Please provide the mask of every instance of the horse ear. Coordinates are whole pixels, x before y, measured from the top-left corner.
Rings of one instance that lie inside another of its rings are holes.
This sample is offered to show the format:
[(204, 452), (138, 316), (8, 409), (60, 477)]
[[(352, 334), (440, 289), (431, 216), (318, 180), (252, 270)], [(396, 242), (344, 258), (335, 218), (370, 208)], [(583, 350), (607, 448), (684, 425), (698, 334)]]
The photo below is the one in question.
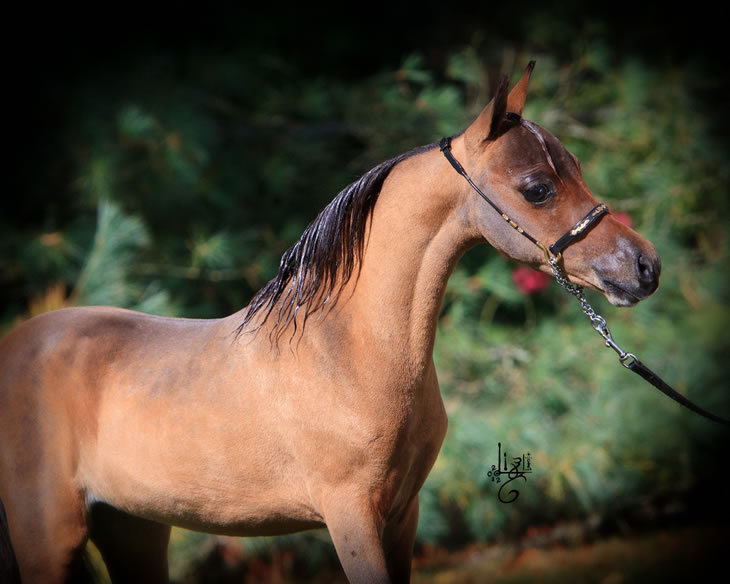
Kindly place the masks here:
[(485, 107), (477, 118), (465, 131), (465, 142), (468, 150), (473, 151), (477, 149), (485, 142), (496, 137), (500, 124), (503, 120), (507, 110), (507, 95), (508, 79), (505, 75), (500, 81), (495, 94), (491, 101)]
[(522, 113), (526, 99), (529, 81), (530, 77), (535, 65), (535, 61), (530, 61), (520, 81), (514, 86), (507, 99), (507, 111), (522, 115)]

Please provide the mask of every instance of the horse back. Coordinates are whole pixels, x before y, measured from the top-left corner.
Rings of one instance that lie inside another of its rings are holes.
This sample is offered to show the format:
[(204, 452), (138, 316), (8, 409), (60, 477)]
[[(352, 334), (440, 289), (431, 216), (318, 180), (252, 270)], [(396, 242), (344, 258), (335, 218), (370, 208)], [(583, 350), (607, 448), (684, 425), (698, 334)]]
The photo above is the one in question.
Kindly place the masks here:
[(99, 405), (113, 375), (160, 361), (157, 356), (171, 353), (175, 347), (200, 337), (192, 332), (206, 328), (191, 320), (156, 317), (122, 309), (99, 307), (80, 307), (63, 309), (43, 314), (21, 324), (0, 341), (0, 496), (28, 474), (33, 472), (34, 462), (64, 457), (63, 464), (74, 466), (80, 444), (95, 437)]

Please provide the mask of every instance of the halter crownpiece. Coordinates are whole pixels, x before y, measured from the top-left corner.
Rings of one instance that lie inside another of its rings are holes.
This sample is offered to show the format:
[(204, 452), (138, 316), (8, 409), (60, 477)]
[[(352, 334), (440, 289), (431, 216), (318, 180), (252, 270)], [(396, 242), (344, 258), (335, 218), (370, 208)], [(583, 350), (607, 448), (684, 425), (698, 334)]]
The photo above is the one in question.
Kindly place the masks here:
[(698, 406), (670, 386), (644, 364), (632, 353), (623, 351), (613, 339), (604, 317), (596, 313), (585, 298), (583, 287), (570, 282), (563, 273), (560, 264), (562, 253), (565, 249), (592, 229), (608, 211), (607, 205), (601, 203), (596, 206), (553, 244), (549, 248), (527, 232), (505, 213), (474, 183), (465, 170), (451, 152), (451, 137), (443, 137), (439, 144), (441, 151), (452, 166), (469, 184), (508, 224), (538, 247), (544, 252), (546, 260), (559, 284), (578, 300), (584, 313), (590, 319), (592, 327), (603, 337), (606, 347), (613, 349), (618, 354), (620, 363), (626, 368), (637, 374), (669, 397), (690, 410), (706, 418), (730, 427), (730, 420), (720, 417)]

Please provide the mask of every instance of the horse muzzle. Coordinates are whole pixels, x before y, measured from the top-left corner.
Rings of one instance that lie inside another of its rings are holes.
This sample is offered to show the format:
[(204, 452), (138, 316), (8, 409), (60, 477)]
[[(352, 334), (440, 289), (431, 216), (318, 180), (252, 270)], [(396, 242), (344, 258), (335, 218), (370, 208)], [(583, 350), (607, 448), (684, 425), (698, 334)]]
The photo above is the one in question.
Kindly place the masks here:
[(618, 306), (632, 306), (654, 293), (658, 288), (661, 269), (661, 259), (649, 242), (645, 242), (644, 246), (638, 247), (623, 244), (619, 244), (619, 250), (609, 258), (603, 257), (594, 262), (593, 269), (601, 283), (600, 288), (611, 304)]

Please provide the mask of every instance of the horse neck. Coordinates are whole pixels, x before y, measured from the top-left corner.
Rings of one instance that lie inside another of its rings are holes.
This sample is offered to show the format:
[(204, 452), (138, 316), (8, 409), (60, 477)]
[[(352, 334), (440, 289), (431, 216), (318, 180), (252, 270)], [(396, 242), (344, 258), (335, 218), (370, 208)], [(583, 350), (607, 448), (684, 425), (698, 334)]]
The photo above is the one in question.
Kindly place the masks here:
[(423, 370), (431, 361), (438, 316), (449, 277), (462, 254), (478, 240), (468, 227), (467, 216), (457, 183), (458, 175), (449, 171), (448, 162), (434, 149), (405, 160), (395, 167), (385, 182), (374, 210), (359, 276), (355, 282), (347, 308), (355, 312), (351, 321), (367, 338), (374, 338), (407, 359), (413, 368)]

